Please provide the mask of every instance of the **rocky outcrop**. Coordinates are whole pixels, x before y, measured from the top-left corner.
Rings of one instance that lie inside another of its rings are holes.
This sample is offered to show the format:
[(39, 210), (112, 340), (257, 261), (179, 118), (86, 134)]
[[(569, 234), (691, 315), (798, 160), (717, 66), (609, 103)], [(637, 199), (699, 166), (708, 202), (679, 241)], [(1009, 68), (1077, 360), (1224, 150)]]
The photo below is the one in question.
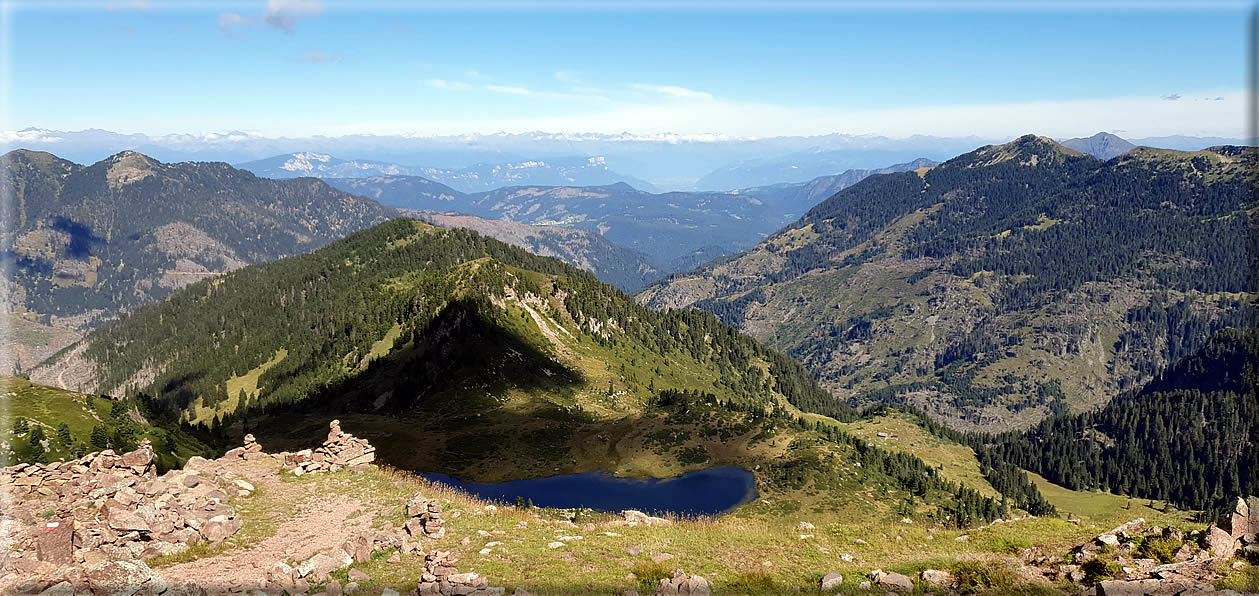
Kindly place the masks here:
[(347, 468), (356, 471), (362, 471), (375, 460), (375, 448), (366, 439), (360, 439), (342, 431), (339, 420), (332, 420), (327, 438), (318, 449), (283, 454), (287, 465), (295, 475), (318, 472), (335, 472)]
[(417, 587), (418, 595), (444, 595), (501, 596), (506, 592), (504, 587), (490, 587), (487, 579), (475, 573), (460, 573), (456, 567), (457, 559), (447, 551), (434, 550), (425, 556), (425, 568)]
[[(193, 458), (186, 469), (170, 471), (157, 477), (152, 447), (146, 439), (137, 450), (119, 455), (107, 450), (70, 461), (9, 467), (0, 472), (0, 491), (10, 491), (21, 505), (5, 508), (4, 517), (12, 516), (29, 524), (16, 537), (16, 544), (32, 547), (13, 554), (17, 558), (34, 555), (39, 560), (61, 565), (113, 559), (151, 558), (177, 553), (201, 541), (219, 542), (235, 534), (241, 527), (223, 486), (233, 486), (231, 478), (217, 476), (210, 472), (207, 459)], [(36, 524), (32, 513), (52, 513)]]

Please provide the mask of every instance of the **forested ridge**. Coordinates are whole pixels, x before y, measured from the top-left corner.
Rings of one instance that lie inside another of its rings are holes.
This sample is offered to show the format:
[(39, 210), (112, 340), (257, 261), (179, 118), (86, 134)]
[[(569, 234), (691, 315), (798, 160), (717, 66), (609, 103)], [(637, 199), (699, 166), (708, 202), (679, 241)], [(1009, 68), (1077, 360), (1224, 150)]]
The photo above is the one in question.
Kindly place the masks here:
[[(162, 303), (150, 305), (88, 337), (85, 356), (94, 363), (100, 390), (119, 388), (151, 394), (178, 409), (187, 409), (200, 397), (202, 407), (229, 401), (226, 379), (239, 377), (273, 359), (282, 349), (286, 355), (259, 375), (257, 395), (246, 396), (249, 407), (298, 401), (360, 371), (357, 366), (392, 329), (395, 339), (385, 349), (437, 340), (424, 335), (449, 303), (468, 303), (487, 317), (497, 317), (489, 303), (507, 295), (560, 295), (569, 327), (604, 345), (632, 344), (651, 353), (680, 355), (709, 369), (718, 386), (741, 400), (768, 404), (773, 391), (802, 409), (845, 414), (847, 409), (819, 388), (799, 364), (719, 322), (713, 315), (697, 311), (653, 312), (583, 271), (463, 229), (442, 230), (410, 220), (396, 220), (336, 242), (317, 252), (240, 270), (222, 278), (200, 282), (178, 292)], [(643, 389), (653, 386), (651, 371), (633, 371)], [(152, 380), (136, 382), (152, 371)]]
[(660, 308), (694, 304), (799, 359), (828, 389), (856, 405), (913, 398), (960, 428), (1021, 425), (1003, 420), (1029, 409), (1043, 417), (1096, 402), (1143, 384), (1168, 365), (1196, 351), (1217, 330), (1241, 326), (1255, 314), (1259, 249), (1255, 212), (1255, 150), (1221, 146), (1191, 153), (1139, 147), (1105, 163), (1030, 134), (1007, 144), (983, 147), (925, 171), (871, 177), (834, 195), (754, 249), (657, 282), (638, 294), (642, 302)]
[(219, 162), (162, 163), (134, 151), (125, 151), (85, 167), (42, 152), (15, 150), (0, 157), (0, 184), (13, 199), (12, 225), (0, 231), (0, 259), (8, 265), (20, 307), (45, 315), (72, 316), (98, 309), (110, 317), (165, 296), (172, 289), (210, 274), (312, 250), (332, 240), (397, 216), (395, 211), (369, 199), (352, 196), (313, 179), (268, 180)]
[(1237, 496), (1259, 494), (1259, 360), (1259, 331), (1252, 329), (1228, 329), (1217, 333), (1195, 354), (1172, 366), (1140, 390), (1118, 397), (1099, 410), (1049, 418), (1024, 433), (1006, 433), (982, 439), (999, 459), (1036, 472), (1060, 485), (1083, 490), (1103, 490), (1145, 498), (1165, 500), (1184, 508), (1218, 511), (1230, 506)]

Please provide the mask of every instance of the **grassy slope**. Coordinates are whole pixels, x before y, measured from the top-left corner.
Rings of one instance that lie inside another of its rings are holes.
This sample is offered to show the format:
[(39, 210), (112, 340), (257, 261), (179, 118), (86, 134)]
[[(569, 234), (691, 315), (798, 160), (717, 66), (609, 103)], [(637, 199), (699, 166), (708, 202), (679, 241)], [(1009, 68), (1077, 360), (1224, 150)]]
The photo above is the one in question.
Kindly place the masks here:
[[(47, 454), (50, 461), (72, 458), (72, 445), (79, 445), (83, 452), (98, 450), (90, 445), (91, 432), (98, 426), (108, 428), (113, 425), (110, 414), (114, 401), (104, 397), (81, 394), (36, 384), (20, 377), (0, 376), (0, 440), (8, 443), (14, 452), (10, 454), (8, 450), (0, 450), (0, 465), (29, 461), (29, 434), (18, 435), (13, 432), (14, 422), (18, 417), (25, 418), (31, 427), (37, 424), (43, 426), (48, 442)], [(165, 466), (175, 465), (193, 455), (207, 455), (209, 448), (189, 436), (144, 424), (138, 424), (136, 439), (147, 438), (153, 441), (161, 464)], [(64, 422), (70, 429), (72, 441), (69, 446), (57, 440), (57, 427)]]
[[(485, 502), (403, 472), (380, 469), (357, 475), (345, 472), (286, 479), (306, 495), (337, 495), (357, 499), (376, 515), (377, 528), (398, 528), (405, 521), (404, 500), (418, 493), (445, 502), (447, 536), (433, 545), (457, 555), (460, 570), (477, 572), (511, 591), (520, 586), (539, 594), (588, 593), (618, 594), (629, 588), (650, 593), (655, 579), (678, 568), (707, 577), (721, 593), (776, 594), (795, 590), (815, 594), (818, 579), (831, 570), (846, 575), (842, 593), (860, 593), (856, 586), (874, 567), (915, 575), (925, 568), (954, 569), (960, 565), (982, 568), (996, 591), (1009, 594), (1017, 580), (1009, 568), (1019, 549), (1036, 546), (1049, 553), (1062, 552), (1113, 526), (1112, 512), (1076, 525), (1059, 519), (1035, 518), (964, 531), (873, 519), (846, 511), (795, 511), (766, 516), (754, 513), (761, 503), (752, 503), (725, 517), (681, 520), (672, 527), (621, 527), (610, 523), (616, 516), (591, 512), (521, 509), (500, 504), (492, 511)], [(422, 568), (422, 559), (404, 554), (400, 563), (387, 563), (388, 551), (356, 567), (372, 577), (360, 589), (375, 594), (385, 587), (411, 590)], [(233, 548), (247, 549), (298, 498), (272, 504), (266, 491), (241, 500), (240, 512), (250, 536)], [(1047, 593), (1052, 586), (1022, 586), (1023, 593)], [(659, 564), (651, 562), (651, 554), (669, 553), (673, 558)], [(563, 539), (564, 547), (551, 549), (547, 545), (568, 535), (582, 539)], [(812, 530), (796, 529), (801, 520), (816, 525)], [(640, 546), (642, 554), (630, 555), (626, 548)], [(854, 561), (842, 562), (840, 554), (852, 554)], [(334, 575), (345, 583), (345, 570)], [(966, 533), (968, 541), (954, 540)]]

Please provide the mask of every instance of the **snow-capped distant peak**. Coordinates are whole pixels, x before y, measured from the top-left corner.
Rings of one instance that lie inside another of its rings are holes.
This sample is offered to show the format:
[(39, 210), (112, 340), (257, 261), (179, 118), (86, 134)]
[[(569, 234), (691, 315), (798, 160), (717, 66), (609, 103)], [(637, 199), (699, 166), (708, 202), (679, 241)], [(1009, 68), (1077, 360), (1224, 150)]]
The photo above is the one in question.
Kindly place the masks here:
[(280, 166), (283, 169), (289, 171), (299, 171), (308, 172), (314, 170), (316, 167), (313, 162), (327, 163), (332, 160), (330, 155), (310, 152), (303, 152), (301, 153), (294, 153), (290, 159)]

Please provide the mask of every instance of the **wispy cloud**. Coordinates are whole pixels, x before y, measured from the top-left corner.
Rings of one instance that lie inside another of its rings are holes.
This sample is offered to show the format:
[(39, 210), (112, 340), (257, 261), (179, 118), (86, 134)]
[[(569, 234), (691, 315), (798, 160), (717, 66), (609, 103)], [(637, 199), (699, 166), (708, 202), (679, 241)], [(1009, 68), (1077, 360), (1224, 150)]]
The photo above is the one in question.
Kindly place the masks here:
[(1172, 94), (1162, 95), (1160, 99), (1167, 101), (1178, 101), (1183, 97), (1179, 94), (1173, 93)]
[(664, 85), (634, 84), (630, 84), (629, 87), (637, 91), (654, 94), (663, 95), (676, 98), (695, 99), (701, 99), (710, 100), (714, 99), (712, 94), (706, 92), (694, 90), (678, 86)]
[(513, 95), (531, 97), (535, 97), (539, 94), (530, 89), (524, 87), (503, 85), (486, 85), (484, 89), (496, 93)]
[(578, 78), (576, 74), (572, 72), (568, 71), (555, 71), (554, 74), (554, 79), (565, 82), (575, 82)]
[(229, 38), (237, 39), (241, 38), (238, 32), (239, 28), (253, 25), (257, 22), (256, 18), (250, 17), (235, 13), (222, 13), (218, 16), (217, 25), (219, 31)]
[(436, 89), (466, 89), (470, 87), (468, 84), (460, 81), (452, 81), (444, 79), (428, 79), (423, 82), (426, 86)]
[(332, 53), (325, 53), (317, 49), (313, 49), (308, 51), (306, 55), (301, 58), (301, 61), (313, 63), (330, 63), (342, 61), (342, 57), (340, 54)]
[(290, 33), (294, 32), (299, 20), (317, 17), (322, 14), (323, 9), (321, 0), (267, 0), (264, 12), (259, 16), (254, 16), (228, 12), (219, 14), (217, 24), (219, 31), (226, 36), (233, 39), (242, 39), (241, 29), (263, 23)]
[[(1194, 97), (1223, 97), (1220, 101), (1167, 101), (1156, 95), (990, 104), (920, 104), (912, 106), (855, 108), (832, 104), (769, 104), (723, 99), (682, 101), (667, 94), (630, 93), (595, 103), (585, 96), (569, 95), (572, 108), (560, 114), (500, 118), (446, 119), (360, 123), (343, 130), (389, 131), (410, 130), (433, 134), (448, 134), (540, 131), (579, 133), (629, 131), (636, 134), (671, 133), (690, 135), (713, 133), (739, 137), (767, 137), (785, 135), (812, 135), (836, 132), (893, 136), (928, 135), (963, 137), (1009, 138), (1030, 132), (1060, 138), (1087, 136), (1101, 130), (1124, 130), (1133, 136), (1179, 135), (1245, 137), (1246, 91), (1213, 89), (1192, 93)], [(508, 95), (547, 98), (535, 88), (509, 87)]]
[(291, 32), (295, 31), (298, 20), (317, 17), (322, 14), (323, 8), (320, 0), (268, 0), (263, 17), (264, 22), (275, 27)]
[(485, 81), (492, 80), (492, 77), (489, 76), (474, 69), (467, 69), (464, 73), (465, 78), (472, 80)]

